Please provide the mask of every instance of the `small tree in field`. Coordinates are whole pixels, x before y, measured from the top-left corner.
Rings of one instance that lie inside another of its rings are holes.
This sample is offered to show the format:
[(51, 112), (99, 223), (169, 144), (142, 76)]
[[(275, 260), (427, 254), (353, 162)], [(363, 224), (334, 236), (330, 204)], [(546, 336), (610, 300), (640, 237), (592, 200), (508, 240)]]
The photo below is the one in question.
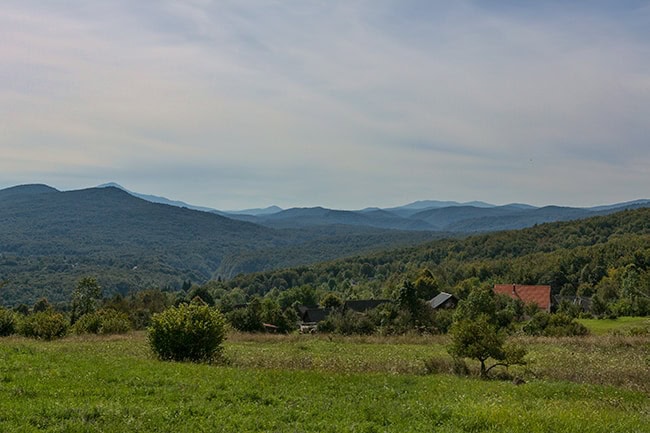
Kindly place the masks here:
[(73, 324), (83, 315), (94, 312), (97, 308), (98, 300), (100, 300), (102, 295), (102, 290), (95, 278), (87, 277), (80, 280), (72, 294), (72, 304), (71, 321)]
[(17, 322), (16, 313), (11, 310), (0, 307), (0, 337), (12, 335), (16, 330), (16, 326)]
[(148, 329), (148, 339), (152, 349), (160, 359), (178, 361), (211, 361), (221, 353), (221, 345), (225, 337), (225, 322), (221, 313), (216, 309), (200, 302), (193, 302), (189, 304), (182, 304), (176, 307), (172, 307), (152, 317), (151, 325)]
[(26, 337), (47, 340), (58, 338), (65, 336), (68, 331), (69, 324), (66, 318), (60, 313), (49, 310), (32, 314), (24, 317), (20, 320), (18, 328), (18, 333)]
[[(522, 347), (506, 344), (506, 335), (498, 329), (496, 324), (492, 323), (486, 315), (481, 315), (473, 320), (465, 319), (457, 321), (452, 325), (451, 332), (452, 343), (447, 349), (452, 356), (459, 358), (471, 358), (480, 361), (480, 378), (486, 378), (491, 369), (497, 366), (523, 365), (526, 352)], [(489, 368), (485, 363), (492, 358), (494, 362)]]

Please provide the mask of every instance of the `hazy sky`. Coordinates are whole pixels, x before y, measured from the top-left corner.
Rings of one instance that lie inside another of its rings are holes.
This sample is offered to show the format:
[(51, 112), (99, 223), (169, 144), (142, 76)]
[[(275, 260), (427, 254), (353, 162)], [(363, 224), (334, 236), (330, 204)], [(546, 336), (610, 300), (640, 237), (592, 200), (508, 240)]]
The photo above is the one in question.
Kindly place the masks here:
[(420, 199), (482, 200), (498, 204), (518, 202), (585, 206), (650, 197), (650, 1), (500, 1), (369, 0), (365, 1), (127, 0), (3, 0), (0, 6), (0, 188), (25, 183), (46, 183), (60, 189), (79, 189), (114, 180), (130, 189), (224, 210), (277, 204), (283, 207), (320, 205), (336, 208), (397, 205)]

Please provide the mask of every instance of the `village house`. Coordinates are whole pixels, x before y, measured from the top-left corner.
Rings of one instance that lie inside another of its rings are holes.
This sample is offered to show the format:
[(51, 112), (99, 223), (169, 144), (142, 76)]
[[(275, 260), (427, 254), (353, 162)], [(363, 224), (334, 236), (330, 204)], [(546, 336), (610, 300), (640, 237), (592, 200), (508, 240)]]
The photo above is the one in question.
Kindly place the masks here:
[(454, 295), (446, 292), (441, 292), (429, 301), (428, 302), (432, 309), (436, 310), (437, 309), (452, 309), (456, 307), (458, 300)]
[[(300, 327), (301, 332), (311, 332), (315, 331), (317, 324), (325, 319), (333, 312), (337, 310), (336, 308), (312, 308), (305, 306), (299, 306)], [(353, 300), (345, 301), (340, 308), (340, 311), (350, 310), (359, 313), (365, 313), (370, 310), (376, 308), (382, 304), (391, 303), (392, 301), (385, 299), (381, 299), (377, 300)]]
[(524, 302), (524, 304), (537, 304), (542, 311), (551, 312), (551, 287), (548, 285), (529, 285), (507, 284), (501, 284), (499, 285), (495, 285), (493, 290), (496, 294), (500, 294), (508, 296), (514, 299), (518, 299)]

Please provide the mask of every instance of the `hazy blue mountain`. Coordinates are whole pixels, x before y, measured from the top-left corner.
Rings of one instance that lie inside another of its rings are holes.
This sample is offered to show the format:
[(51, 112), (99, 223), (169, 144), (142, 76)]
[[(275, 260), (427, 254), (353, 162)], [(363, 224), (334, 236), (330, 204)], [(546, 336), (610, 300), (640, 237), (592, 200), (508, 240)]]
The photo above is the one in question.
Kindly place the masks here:
[(334, 210), (321, 207), (314, 207), (310, 208), (293, 208), (269, 215), (257, 215), (254, 221), (262, 225), (275, 228), (295, 228), (339, 225), (360, 226), (395, 230), (438, 231), (437, 227), (421, 220), (404, 218), (387, 211), (378, 209), (358, 211)]
[[(640, 200), (588, 208), (577, 208), (550, 206), (540, 208), (524, 203), (512, 203), (501, 207), (482, 201), (462, 202), (452, 201), (422, 200), (391, 208), (370, 207), (360, 210), (336, 210), (319, 207), (283, 209), (277, 206), (246, 209), (238, 211), (222, 211), (209, 208), (190, 205), (184, 202), (130, 191), (115, 183), (101, 185), (101, 187), (112, 186), (123, 190), (134, 196), (152, 202), (210, 212), (233, 219), (279, 229), (347, 225), (353, 227), (368, 227), (385, 229), (423, 231), (476, 232), (503, 230), (522, 228), (545, 222), (569, 220), (588, 217), (595, 213), (650, 206), (650, 200)], [(35, 191), (47, 190), (48, 186), (34, 185)]]
[(243, 215), (262, 216), (269, 215), (281, 212), (284, 210), (277, 206), (273, 205), (265, 208), (255, 208), (251, 209), (223, 211), (224, 214), (232, 215), (236, 215), (243, 216)]
[(488, 203), (477, 201), (462, 203), (454, 201), (421, 200), (397, 207), (387, 208), (383, 209), (385, 210), (403, 217), (410, 217), (421, 211), (433, 209), (456, 207), (466, 207), (468, 206), (480, 208), (489, 208), (495, 206)]
[(524, 209), (536, 209), (537, 207), (529, 204), (521, 203), (511, 203), (504, 206), (515, 208)]
[(518, 214), (524, 212), (528, 212), (528, 210), (523, 210), (517, 207), (506, 206), (492, 207), (456, 206), (452, 207), (436, 208), (426, 210), (413, 214), (412, 218), (417, 218), (444, 229), (461, 221), (487, 217), (503, 217), (509, 215)]
[(623, 208), (628, 209), (650, 207), (650, 200), (646, 199), (637, 200), (620, 203), (610, 205), (606, 205), (591, 207), (587, 209), (595, 211), (601, 211), (614, 210)]
[(21, 185), (15, 186), (0, 190), (0, 200), (8, 199), (12, 197), (30, 197), (28, 196), (59, 192), (56, 189), (46, 185), (40, 184), (28, 184), (26, 185)]
[(530, 205), (515, 203), (502, 206), (485, 206), (457, 205), (445, 207), (438, 207), (415, 211), (415, 209), (403, 210), (368, 208), (358, 211), (331, 210), (322, 207), (304, 208), (293, 208), (267, 216), (241, 217), (242, 219), (275, 228), (290, 228), (338, 225), (361, 226), (402, 230), (426, 230), (456, 233), (486, 232), (524, 228), (547, 222), (574, 220), (613, 212), (619, 210), (650, 206), (650, 201), (639, 201), (617, 204), (606, 207), (592, 208), (578, 208), (555, 206), (547, 206), (539, 208)]
[(470, 218), (461, 219), (451, 223), (445, 227), (448, 231), (462, 232), (466, 233), (473, 232), (482, 232), (521, 229), (548, 222), (569, 221), (593, 216), (596, 214), (586, 209), (552, 206), (548, 206), (540, 208), (525, 209), (498, 215), (474, 215)]
[(97, 186), (97, 188), (102, 188), (113, 187), (125, 191), (131, 195), (149, 202), (169, 205), (179, 207), (208, 212), (212, 212), (221, 214), (222, 212), (212, 208), (191, 205), (182, 201), (172, 200), (165, 197), (153, 195), (139, 193), (131, 191), (114, 182), (110, 182)]

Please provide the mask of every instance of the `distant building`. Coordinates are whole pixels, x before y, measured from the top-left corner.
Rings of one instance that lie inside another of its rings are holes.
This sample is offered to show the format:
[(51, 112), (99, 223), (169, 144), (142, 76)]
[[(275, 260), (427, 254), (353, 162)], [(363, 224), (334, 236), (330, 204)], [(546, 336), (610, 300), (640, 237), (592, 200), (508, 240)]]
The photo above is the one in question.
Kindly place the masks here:
[(427, 302), (433, 309), (452, 309), (456, 307), (458, 300), (453, 294), (442, 292)]
[(526, 304), (537, 304), (540, 309), (547, 312), (551, 312), (551, 287), (548, 285), (528, 285), (506, 284), (499, 285), (494, 285), (494, 293), (506, 295), (514, 299), (519, 299)]
[[(304, 306), (299, 306), (299, 316), (303, 325), (315, 325), (324, 320), (333, 312), (338, 309), (332, 308), (312, 308)], [(381, 305), (393, 302), (389, 300), (352, 300), (344, 302), (339, 311), (351, 310), (360, 313), (364, 313)]]
[(299, 314), (301, 322), (306, 323), (310, 323), (315, 324), (326, 319), (329, 314), (335, 309), (325, 308), (311, 308), (304, 306), (299, 306)]
[(344, 302), (344, 309), (352, 310), (358, 312), (365, 312), (372, 309), (377, 308), (378, 306), (392, 302), (391, 300), (383, 299), (375, 299), (373, 300), (350, 300)]

